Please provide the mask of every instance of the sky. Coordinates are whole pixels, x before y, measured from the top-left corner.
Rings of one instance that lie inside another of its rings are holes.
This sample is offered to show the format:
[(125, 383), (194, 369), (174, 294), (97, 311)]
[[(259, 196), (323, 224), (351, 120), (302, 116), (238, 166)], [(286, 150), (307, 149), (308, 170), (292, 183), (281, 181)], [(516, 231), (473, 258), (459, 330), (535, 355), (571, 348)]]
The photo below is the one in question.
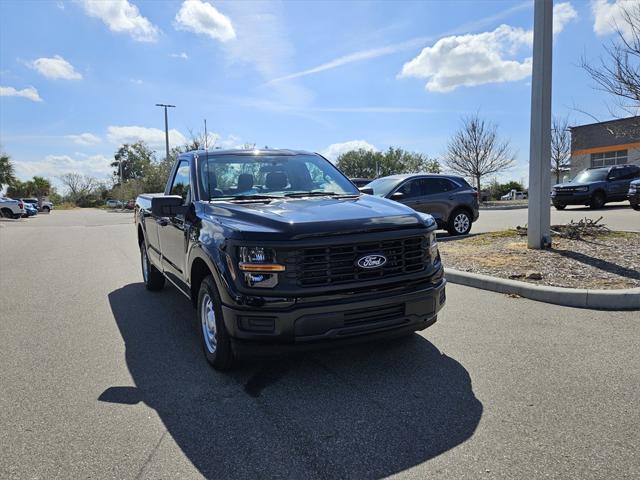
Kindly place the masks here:
[[(169, 111), (170, 144), (182, 144), (191, 132), (201, 132), (206, 118), (209, 132), (216, 134), (216, 147), (231, 148), (246, 144), (317, 151), (332, 159), (351, 148), (384, 149), (395, 146), (441, 158), (463, 117), (476, 113), (497, 125), (500, 136), (511, 141), (517, 164), (497, 179), (528, 180), (533, 1), (291, 1), (277, 2), (178, 0), (78, 0), (70, 1), (0, 0), (0, 148), (12, 157), (21, 180), (40, 174), (55, 181), (57, 176), (72, 171), (102, 179), (110, 177), (113, 154), (122, 143), (145, 140), (164, 157), (164, 115), (156, 102), (177, 105)], [(579, 64), (582, 57), (595, 62), (615, 37), (614, 26), (620, 14), (620, 0), (575, 0), (554, 3), (553, 113), (576, 125), (609, 119), (612, 100), (597, 89)]]

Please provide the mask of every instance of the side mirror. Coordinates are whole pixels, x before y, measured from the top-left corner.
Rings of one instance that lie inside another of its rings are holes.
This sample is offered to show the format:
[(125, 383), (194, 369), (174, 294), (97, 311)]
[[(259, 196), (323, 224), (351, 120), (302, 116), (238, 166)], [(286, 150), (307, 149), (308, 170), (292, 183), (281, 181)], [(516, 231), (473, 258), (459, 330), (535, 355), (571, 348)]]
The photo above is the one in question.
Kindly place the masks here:
[(395, 201), (400, 201), (404, 199), (405, 198), (405, 194), (401, 192), (395, 192), (391, 195), (390, 199), (394, 200)]
[(374, 193), (374, 192), (373, 188), (369, 187), (360, 187), (359, 190), (361, 193), (366, 194), (373, 195)]
[(152, 197), (151, 202), (151, 211), (154, 216), (161, 217), (173, 217), (179, 215), (184, 215), (188, 212), (188, 207), (184, 205), (182, 197), (178, 195), (164, 195), (156, 197)]

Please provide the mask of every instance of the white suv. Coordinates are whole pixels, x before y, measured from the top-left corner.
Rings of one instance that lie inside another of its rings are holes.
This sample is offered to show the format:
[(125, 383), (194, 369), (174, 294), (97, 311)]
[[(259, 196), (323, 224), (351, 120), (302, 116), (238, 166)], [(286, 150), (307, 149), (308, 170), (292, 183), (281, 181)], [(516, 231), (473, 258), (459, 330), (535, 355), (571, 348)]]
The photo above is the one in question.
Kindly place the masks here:
[(0, 215), (5, 218), (9, 218), (18, 219), (25, 213), (24, 204), (21, 200), (15, 200), (5, 197), (0, 197)]

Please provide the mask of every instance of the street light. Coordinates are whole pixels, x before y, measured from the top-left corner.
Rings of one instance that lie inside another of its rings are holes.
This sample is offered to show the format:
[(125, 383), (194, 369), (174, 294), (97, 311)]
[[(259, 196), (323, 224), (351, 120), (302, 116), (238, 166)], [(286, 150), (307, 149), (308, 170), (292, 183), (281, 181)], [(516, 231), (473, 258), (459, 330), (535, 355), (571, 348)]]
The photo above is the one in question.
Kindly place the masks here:
[(165, 131), (166, 153), (166, 159), (170, 158), (169, 157), (169, 146), (168, 125), (168, 121), (167, 108), (175, 108), (175, 105), (163, 104), (155, 104), (155, 106), (162, 107), (164, 108)]

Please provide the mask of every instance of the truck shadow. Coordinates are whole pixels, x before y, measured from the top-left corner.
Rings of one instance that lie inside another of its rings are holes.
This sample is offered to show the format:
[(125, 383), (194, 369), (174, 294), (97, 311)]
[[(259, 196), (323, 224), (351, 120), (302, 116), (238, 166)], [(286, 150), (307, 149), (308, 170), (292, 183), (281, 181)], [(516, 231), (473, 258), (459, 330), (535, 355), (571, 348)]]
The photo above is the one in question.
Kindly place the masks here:
[(418, 335), (391, 342), (360, 346), (302, 356), (287, 356), (248, 362), (232, 373), (221, 374), (208, 367), (201, 353), (191, 303), (170, 287), (157, 294), (146, 291), (142, 283), (133, 283), (109, 293), (110, 306), (126, 346), (126, 362), (136, 386), (110, 386), (100, 396), (98, 400), (126, 405), (142, 402), (155, 409), (175, 442), (201, 474), (208, 478), (337, 478), (378, 478), (388, 476), (424, 462), (463, 443), (472, 436), (481, 418), (483, 407), (473, 392), (469, 374), (460, 363), (442, 353), (431, 343)]

